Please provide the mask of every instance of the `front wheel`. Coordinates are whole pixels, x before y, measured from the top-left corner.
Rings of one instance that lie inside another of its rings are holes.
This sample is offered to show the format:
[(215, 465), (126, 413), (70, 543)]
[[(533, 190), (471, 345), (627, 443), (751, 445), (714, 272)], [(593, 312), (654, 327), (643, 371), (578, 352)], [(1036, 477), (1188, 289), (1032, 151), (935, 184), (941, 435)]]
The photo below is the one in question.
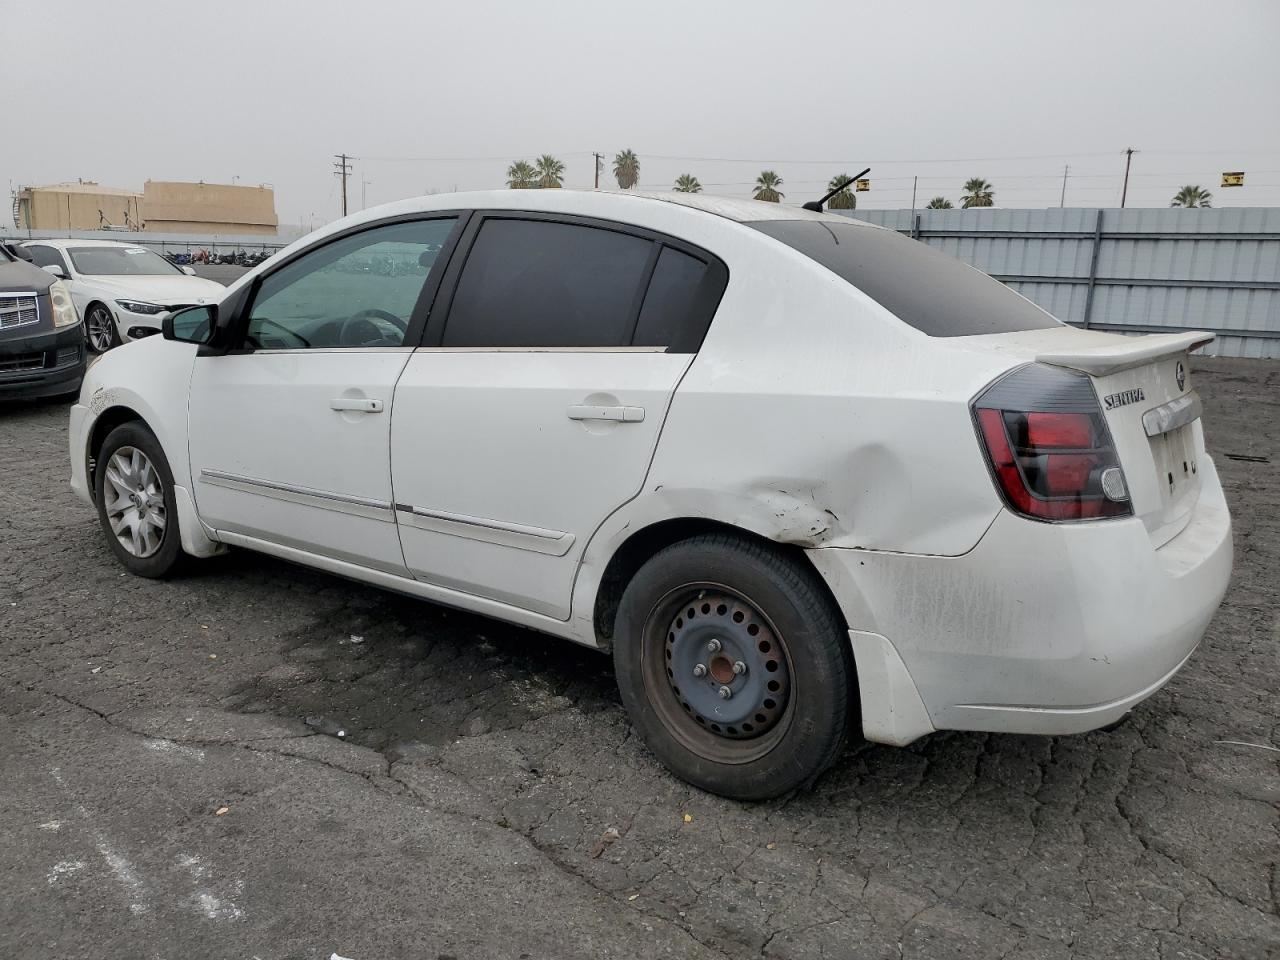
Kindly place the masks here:
[(624, 591), (616, 621), (614, 659), (621, 695), (638, 733), (657, 757), (683, 780), (714, 793), (740, 800), (764, 800), (812, 783), (838, 756), (845, 742), (854, 705), (854, 668), (847, 638), (832, 604), (813, 571), (768, 546), (738, 536), (717, 534), (692, 538), (661, 550), (640, 569)]
[(166, 577), (178, 568), (184, 556), (181, 549), (172, 474), (158, 440), (141, 422), (133, 421), (117, 427), (106, 438), (96, 461), (95, 492), (100, 522), (110, 548), (124, 567), (136, 575), (152, 578)]
[(87, 344), (94, 353), (101, 354), (121, 343), (114, 319), (107, 307), (99, 303), (95, 303), (87, 310), (85, 319)]

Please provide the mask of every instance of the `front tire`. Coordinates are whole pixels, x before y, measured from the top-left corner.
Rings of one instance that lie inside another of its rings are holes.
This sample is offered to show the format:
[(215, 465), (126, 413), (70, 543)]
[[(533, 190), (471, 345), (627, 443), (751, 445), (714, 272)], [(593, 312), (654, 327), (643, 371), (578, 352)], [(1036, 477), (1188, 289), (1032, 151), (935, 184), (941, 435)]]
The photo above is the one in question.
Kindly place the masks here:
[(96, 459), (95, 491), (99, 519), (109, 547), (123, 566), (133, 574), (150, 578), (166, 578), (179, 568), (184, 558), (181, 547), (172, 473), (160, 444), (152, 432), (138, 420), (116, 427), (107, 437)]
[(86, 343), (94, 354), (101, 354), (117, 346), (122, 342), (113, 316), (108, 308), (100, 303), (93, 303), (86, 312), (85, 323)]
[(680, 778), (707, 791), (738, 800), (764, 800), (813, 783), (841, 754), (854, 708), (854, 667), (847, 637), (831, 601), (813, 571), (767, 545), (730, 534), (712, 534), (684, 540), (657, 553), (637, 573), (623, 593), (615, 627), (614, 661), (621, 696), (637, 731), (653, 753)]

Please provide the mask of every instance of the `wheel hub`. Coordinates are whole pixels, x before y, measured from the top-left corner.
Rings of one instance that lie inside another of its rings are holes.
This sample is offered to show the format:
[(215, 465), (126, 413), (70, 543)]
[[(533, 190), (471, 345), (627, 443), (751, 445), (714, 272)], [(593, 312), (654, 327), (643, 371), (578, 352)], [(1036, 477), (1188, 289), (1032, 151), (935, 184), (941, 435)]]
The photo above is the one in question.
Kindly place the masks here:
[(126, 551), (141, 559), (157, 553), (163, 543), (166, 523), (163, 487), (158, 473), (148, 457), (140, 449), (125, 446), (118, 449), (105, 464), (104, 507), (112, 532)]
[(684, 604), (670, 623), (665, 646), (668, 682), (684, 710), (700, 725), (719, 736), (734, 739), (749, 739), (770, 731), (782, 717), (789, 694), (790, 679), (784, 650), (765, 620), (750, 604), (729, 595), (702, 592)]

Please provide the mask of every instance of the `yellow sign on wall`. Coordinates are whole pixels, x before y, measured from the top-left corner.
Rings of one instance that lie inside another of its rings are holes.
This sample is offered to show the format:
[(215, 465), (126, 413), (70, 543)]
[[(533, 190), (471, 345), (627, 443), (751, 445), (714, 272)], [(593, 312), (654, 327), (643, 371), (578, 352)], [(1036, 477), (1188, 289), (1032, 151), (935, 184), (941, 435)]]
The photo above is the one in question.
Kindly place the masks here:
[(871, 183), (870, 179), (859, 179), (855, 181), (856, 191), (861, 192), (869, 191)]
[(1223, 172), (1221, 183), (1221, 187), (1232, 187), (1243, 186), (1245, 174), (1242, 170), (1235, 172)]

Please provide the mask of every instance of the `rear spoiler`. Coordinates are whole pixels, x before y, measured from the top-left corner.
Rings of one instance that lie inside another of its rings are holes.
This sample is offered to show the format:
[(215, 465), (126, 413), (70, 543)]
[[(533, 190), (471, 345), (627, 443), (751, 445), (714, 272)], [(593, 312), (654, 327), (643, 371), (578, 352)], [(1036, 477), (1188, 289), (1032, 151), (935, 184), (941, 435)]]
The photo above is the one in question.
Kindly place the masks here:
[(1115, 342), (1103, 346), (1087, 347), (1074, 351), (1062, 351), (1042, 353), (1035, 357), (1036, 362), (1074, 369), (1096, 376), (1107, 375), (1142, 365), (1159, 358), (1191, 351), (1213, 341), (1216, 335), (1206, 331), (1191, 331), (1177, 334), (1151, 334), (1136, 336), (1118, 337)]

